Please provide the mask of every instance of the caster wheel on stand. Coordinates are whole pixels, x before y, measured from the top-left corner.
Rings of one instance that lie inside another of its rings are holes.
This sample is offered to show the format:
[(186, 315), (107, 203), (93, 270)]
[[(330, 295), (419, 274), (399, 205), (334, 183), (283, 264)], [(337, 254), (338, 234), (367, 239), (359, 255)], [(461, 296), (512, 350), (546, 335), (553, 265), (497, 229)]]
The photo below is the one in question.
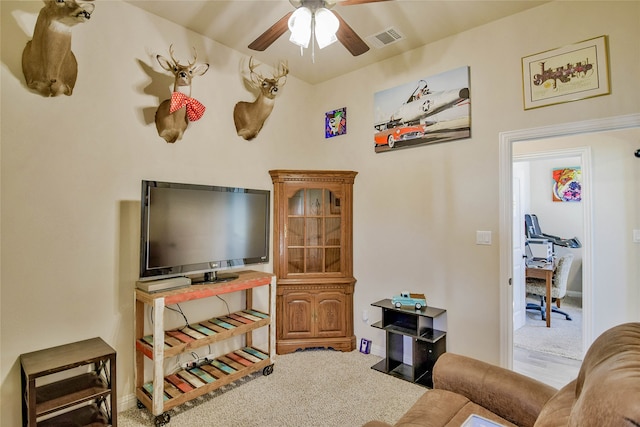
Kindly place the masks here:
[(155, 417), (155, 425), (156, 427), (160, 427), (164, 426), (169, 423), (170, 419), (170, 414), (166, 413), (164, 413)]
[(263, 375), (266, 376), (270, 375), (273, 371), (273, 364), (264, 367), (263, 371)]

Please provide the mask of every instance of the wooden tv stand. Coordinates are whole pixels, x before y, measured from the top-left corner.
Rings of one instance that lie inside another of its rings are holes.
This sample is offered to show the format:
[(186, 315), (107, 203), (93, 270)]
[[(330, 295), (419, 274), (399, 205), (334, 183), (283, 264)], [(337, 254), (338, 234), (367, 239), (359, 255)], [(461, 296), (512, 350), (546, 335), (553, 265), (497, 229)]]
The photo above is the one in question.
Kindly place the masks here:
[[(272, 357), (271, 306), (271, 294), (273, 274), (254, 271), (241, 271), (238, 278), (228, 282), (192, 285), (188, 287), (153, 293), (136, 290), (135, 325), (136, 350), (135, 379), (138, 406), (148, 408), (155, 417), (155, 426), (162, 426), (170, 421), (168, 410), (260, 370), (267, 376), (273, 371)], [(164, 314), (166, 306), (225, 294), (245, 291), (246, 307), (236, 312), (198, 321), (178, 329), (164, 330)], [(237, 336), (244, 335), (244, 346), (234, 351), (226, 352), (196, 367), (184, 368), (172, 373), (164, 373), (165, 358), (172, 357)], [(253, 289), (268, 286), (268, 308), (262, 312), (253, 308)], [(254, 347), (252, 331), (264, 327), (268, 328), (268, 343), (266, 349)], [(153, 333), (145, 336), (145, 306), (153, 307)], [(153, 361), (150, 381), (145, 379), (145, 358)]]

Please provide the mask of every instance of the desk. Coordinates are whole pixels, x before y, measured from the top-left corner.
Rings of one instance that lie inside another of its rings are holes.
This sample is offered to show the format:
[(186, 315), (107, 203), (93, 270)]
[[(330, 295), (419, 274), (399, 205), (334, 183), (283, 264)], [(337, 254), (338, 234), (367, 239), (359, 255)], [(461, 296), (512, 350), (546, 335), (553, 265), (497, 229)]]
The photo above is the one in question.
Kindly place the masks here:
[(550, 328), (551, 310), (551, 303), (552, 299), (551, 294), (551, 289), (553, 274), (555, 270), (556, 266), (555, 262), (548, 264), (544, 267), (526, 267), (525, 276), (527, 278), (535, 278), (544, 279), (546, 283), (546, 300), (545, 304), (546, 316), (546, 326)]

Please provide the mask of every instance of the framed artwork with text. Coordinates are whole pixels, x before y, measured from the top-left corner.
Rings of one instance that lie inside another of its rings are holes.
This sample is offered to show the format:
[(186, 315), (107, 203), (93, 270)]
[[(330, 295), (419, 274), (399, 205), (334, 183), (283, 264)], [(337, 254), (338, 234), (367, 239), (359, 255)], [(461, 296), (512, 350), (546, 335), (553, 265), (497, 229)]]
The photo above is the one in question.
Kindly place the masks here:
[(610, 88), (608, 64), (607, 41), (606, 35), (571, 45), (538, 53), (522, 58), (523, 84), (523, 98), (525, 110), (589, 98), (609, 94)]

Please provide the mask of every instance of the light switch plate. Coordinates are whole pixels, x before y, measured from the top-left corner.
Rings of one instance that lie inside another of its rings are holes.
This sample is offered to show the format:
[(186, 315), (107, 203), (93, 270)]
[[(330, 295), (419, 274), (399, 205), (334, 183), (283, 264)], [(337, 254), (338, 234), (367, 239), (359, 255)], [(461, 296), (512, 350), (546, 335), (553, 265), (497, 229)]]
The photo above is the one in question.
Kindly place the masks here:
[(636, 229), (634, 229), (633, 232), (633, 243), (640, 243), (640, 230)]
[(477, 231), (476, 234), (476, 244), (481, 245), (491, 245), (492, 243), (492, 235), (491, 231)]

